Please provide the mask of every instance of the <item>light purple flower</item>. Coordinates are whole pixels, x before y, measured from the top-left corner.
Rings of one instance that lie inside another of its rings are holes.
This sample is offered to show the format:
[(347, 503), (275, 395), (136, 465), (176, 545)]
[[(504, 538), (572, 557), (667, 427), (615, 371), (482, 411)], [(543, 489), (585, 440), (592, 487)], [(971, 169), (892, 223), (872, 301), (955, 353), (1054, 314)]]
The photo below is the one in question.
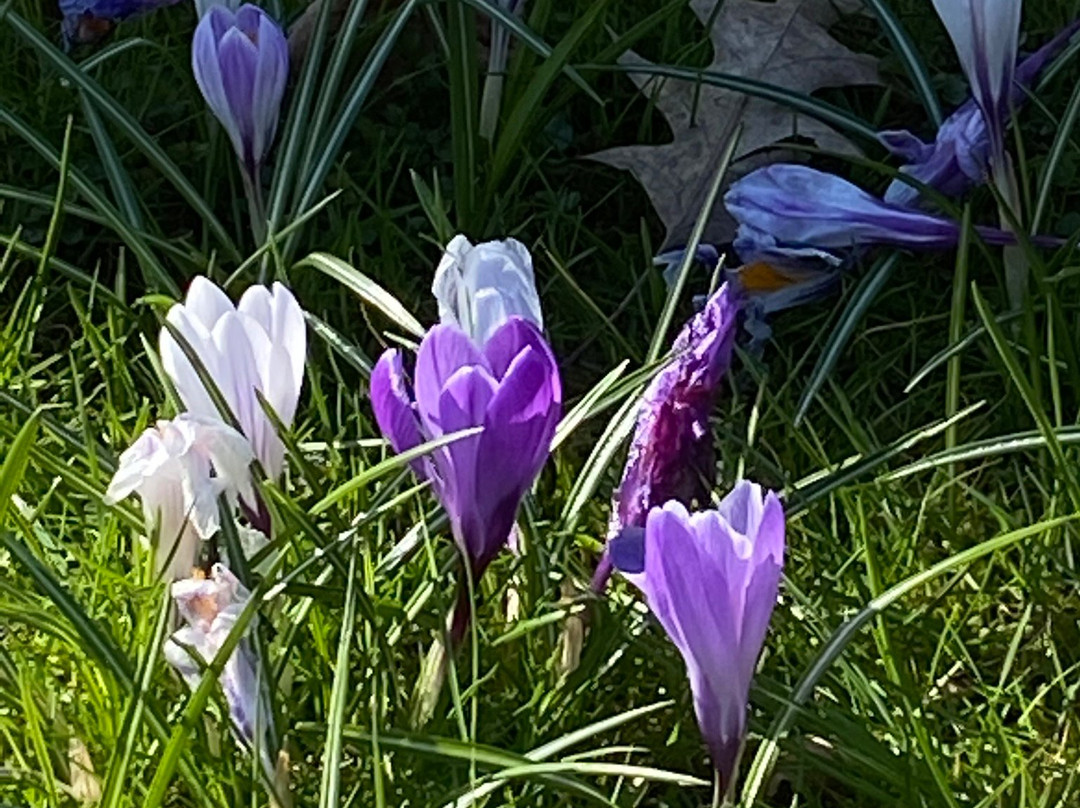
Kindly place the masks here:
[[(247, 289), (235, 306), (219, 287), (200, 275), (191, 281), (184, 303), (174, 304), (166, 319), (184, 336), (217, 386), (267, 474), (274, 480), (280, 476), (284, 463), (284, 445), (255, 395), (261, 392), (285, 427), (292, 426), (303, 380), (306, 348), (306, 333), (303, 313), (291, 292), (278, 282), (271, 289), (257, 284)], [(221, 415), (182, 348), (165, 328), (160, 334), (160, 351), (163, 366), (188, 410), (203, 417), (221, 420)], [(254, 508), (257, 504), (245, 499), (246, 504)]]
[(555, 358), (536, 325), (520, 317), (512, 316), (479, 345), (455, 325), (441, 324), (431, 329), (420, 343), (412, 386), (405, 374), (400, 352), (390, 349), (381, 356), (371, 376), (371, 398), (378, 426), (398, 453), (432, 439), (472, 427), (483, 426), (481, 433), (460, 439), (432, 453), (413, 466), (420, 475), (430, 480), (449, 517), (454, 537), (477, 577), (508, 540), (521, 500), (545, 463), (561, 410), (561, 384)]
[[(990, 136), (982, 110), (974, 99), (969, 99), (944, 121), (932, 143), (926, 143), (906, 130), (881, 132), (879, 138), (886, 148), (907, 162), (901, 172), (947, 196), (958, 196), (974, 185), (985, 181), (989, 172)], [(1060, 51), (1080, 27), (1079, 20), (1066, 27), (1040, 49), (1017, 65), (1010, 95), (1012, 108), (1018, 108), (1028, 99), (1028, 91), (1051, 59)], [(890, 184), (884, 196), (885, 202), (909, 206), (915, 204), (920, 194), (918, 188), (898, 179)], [(999, 111), (1008, 113), (1008, 108)]]
[(208, 10), (197, 25), (192, 44), (192, 65), (196, 80), (206, 102), (227, 133), (240, 160), (250, 176), (254, 177), (273, 141), (289, 71), (289, 55), (286, 37), (276, 23), (257, 6), (245, 4), (234, 13), (226, 6), (216, 5)]
[(1004, 156), (1004, 126), (1008, 119), (1018, 45), (1022, 0), (933, 0), (934, 7), (945, 25), (972, 90), (973, 99), (981, 111), (986, 122), (992, 163)]
[(785, 547), (785, 520), (781, 503), (773, 492), (766, 493), (757, 485), (743, 480), (715, 509), (691, 513), (677, 501), (650, 510), (645, 527), (626, 531), (610, 543), (615, 566), (642, 592), (649, 607), (680, 652), (687, 667), (698, 722), (722, 782), (728, 785), (733, 776), (745, 730), (750, 686), (777, 596)]
[[(776, 163), (756, 170), (733, 184), (723, 199), (726, 206), (739, 225), (734, 247), (741, 257), (773, 253), (794, 255), (839, 251), (871, 244), (888, 244), (911, 248), (936, 249), (952, 247), (958, 241), (960, 229), (957, 221), (882, 201), (839, 176), (819, 171), (804, 165)], [(975, 231), (987, 242), (998, 244), (1014, 243), (1015, 237), (992, 228), (976, 227)]]
[(200, 542), (213, 536), (220, 527), (218, 499), (223, 494), (233, 508), (239, 497), (254, 499), (250, 467), (253, 457), (250, 445), (243, 435), (218, 420), (182, 414), (170, 421), (162, 420), (144, 431), (136, 441), (120, 455), (118, 468), (106, 491), (105, 503), (113, 504), (134, 493), (138, 495), (142, 503), (148, 536), (156, 542), (156, 564), (158, 573), (170, 580), (188, 576), (198, 558)]
[[(176, 631), (164, 646), (164, 657), (180, 674), (190, 689), (195, 690), (200, 683), (203, 669), (213, 660), (222, 647), (251, 595), (227, 567), (215, 563), (209, 578), (198, 577), (177, 581), (172, 585), (172, 596), (185, 625)], [(250, 746), (256, 746), (256, 727), (267, 728), (270, 715), (260, 694), (256, 658), (248, 640), (243, 638), (226, 662), (219, 679), (229, 709), (231, 721), (239, 736)], [(271, 771), (269, 751), (261, 738), (258, 744), (262, 752), (263, 764)]]

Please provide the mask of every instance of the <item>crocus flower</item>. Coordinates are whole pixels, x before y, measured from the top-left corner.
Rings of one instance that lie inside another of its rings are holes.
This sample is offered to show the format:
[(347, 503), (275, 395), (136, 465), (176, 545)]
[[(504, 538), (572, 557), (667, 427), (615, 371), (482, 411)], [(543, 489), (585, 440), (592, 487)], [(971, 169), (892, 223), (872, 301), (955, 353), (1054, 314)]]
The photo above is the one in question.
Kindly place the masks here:
[[(907, 162), (901, 172), (947, 196), (958, 196), (972, 186), (986, 180), (989, 171), (990, 135), (982, 109), (972, 97), (944, 121), (932, 143), (926, 143), (906, 130), (881, 132), (878, 139), (894, 154)], [(1009, 98), (1013, 109), (1019, 108), (1028, 98), (1028, 92), (1050, 60), (1061, 50), (1080, 27), (1079, 20), (1066, 27), (1036, 52), (1017, 64)], [(913, 205), (919, 197), (919, 189), (897, 178), (890, 184), (884, 196), (886, 202), (902, 205)], [(1007, 108), (998, 111), (1008, 114)]]
[(402, 452), (434, 438), (473, 427), (484, 427), (482, 432), (455, 441), (439, 449), (414, 466), (431, 483), (449, 517), (454, 538), (477, 578), (508, 540), (522, 499), (545, 463), (561, 409), (561, 383), (554, 356), (536, 325), (516, 314), (498, 326), (485, 342), (478, 343), (456, 325), (443, 323), (432, 328), (420, 342), (412, 385), (406, 376), (399, 351), (392, 349), (382, 354), (371, 375), (371, 397), (376, 420), (395, 451)]
[(66, 46), (94, 42), (109, 32), (115, 23), (142, 13), (179, 2), (179, 0), (59, 0), (59, 8), (63, 17), (62, 30)]
[(218, 420), (183, 414), (170, 421), (162, 420), (148, 429), (120, 456), (119, 466), (106, 491), (105, 502), (112, 504), (134, 493), (140, 497), (149, 535), (157, 538), (157, 570), (170, 580), (188, 576), (197, 560), (200, 540), (210, 538), (220, 528), (218, 498), (223, 494), (234, 507), (238, 496), (254, 499), (250, 468), (253, 457), (249, 443), (244, 437)]
[[(249, 287), (235, 307), (223, 291), (202, 275), (191, 282), (185, 301), (170, 308), (167, 319), (185, 338), (216, 385), (268, 476), (278, 478), (284, 466), (284, 445), (256, 397), (256, 390), (263, 395), (286, 428), (292, 425), (302, 386), (306, 347), (306, 334), (303, 313), (290, 291), (278, 282), (270, 289), (260, 285)], [(191, 363), (169, 331), (163, 329), (160, 338), (161, 363), (173, 382), (187, 410), (207, 418), (223, 418)], [(246, 504), (254, 509), (257, 503), (244, 497)]]
[[(172, 586), (172, 596), (185, 625), (176, 631), (166, 643), (164, 649), (165, 658), (180, 674), (190, 689), (195, 690), (199, 685), (203, 670), (217, 655), (251, 595), (223, 564), (214, 564), (209, 578), (195, 577), (175, 582)], [(231, 721), (238, 735), (249, 746), (256, 746), (256, 727), (268, 727), (270, 715), (260, 694), (256, 657), (246, 637), (238, 644), (225, 664), (219, 679), (229, 710)], [(264, 765), (272, 772), (266, 743), (260, 741)]]
[(257, 6), (245, 4), (234, 13), (223, 5), (214, 5), (202, 17), (195, 31), (192, 46), (192, 64), (195, 78), (205, 100), (227, 133), (237, 154), (249, 177), (255, 176), (274, 138), (289, 71), (288, 45), (285, 35), (275, 22)]
[(1004, 155), (1004, 126), (1008, 119), (1018, 45), (1022, 0), (933, 0), (934, 7), (945, 25), (972, 90), (973, 99), (982, 112), (987, 128), (991, 163)]
[[(797, 256), (842, 250), (866, 244), (886, 244), (914, 248), (947, 248), (956, 244), (960, 233), (959, 223), (949, 219), (880, 200), (839, 176), (819, 171), (803, 165), (776, 163), (756, 170), (734, 183), (725, 196), (724, 204), (739, 225), (734, 247), (743, 258), (765, 252)], [(1014, 236), (992, 228), (976, 227), (976, 232), (989, 243), (1007, 244), (1015, 242)]]
[(731, 783), (745, 730), (750, 686), (777, 596), (785, 545), (785, 522), (782, 507), (774, 492), (765, 493), (758, 485), (742, 480), (716, 509), (691, 513), (678, 501), (650, 510), (644, 529), (628, 529), (610, 543), (615, 566), (642, 592), (649, 607), (680, 652), (687, 666), (697, 719), (722, 783)]
[(432, 290), (438, 302), (441, 323), (457, 325), (478, 344), (484, 344), (510, 315), (518, 315), (541, 329), (543, 325), (541, 308), (530, 254), (522, 243), (512, 238), (472, 245), (464, 235), (457, 235), (448, 244), (436, 270)]

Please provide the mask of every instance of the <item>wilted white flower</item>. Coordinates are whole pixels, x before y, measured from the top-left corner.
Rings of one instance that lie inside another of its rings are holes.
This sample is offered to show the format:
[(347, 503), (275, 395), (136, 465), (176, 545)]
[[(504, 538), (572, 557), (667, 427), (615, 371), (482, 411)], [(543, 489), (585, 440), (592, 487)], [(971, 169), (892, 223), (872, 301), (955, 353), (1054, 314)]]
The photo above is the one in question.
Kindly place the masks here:
[(220, 421), (183, 414), (170, 421), (162, 420), (148, 429), (120, 456), (119, 466), (106, 491), (105, 502), (112, 504), (134, 493), (140, 497), (149, 535), (156, 536), (157, 570), (171, 580), (188, 575), (198, 556), (199, 541), (213, 535), (220, 527), (218, 499), (223, 493), (234, 506), (238, 496), (254, 501), (250, 469), (253, 456), (250, 444), (242, 435)]
[[(167, 319), (184, 336), (221, 393), (267, 474), (273, 479), (281, 475), (285, 447), (256, 397), (256, 389), (264, 396), (286, 428), (293, 423), (302, 384), (306, 349), (306, 333), (303, 314), (291, 292), (278, 282), (271, 289), (260, 285), (249, 288), (235, 307), (222, 290), (204, 276), (193, 279), (184, 302), (173, 305)], [(193, 366), (169, 332), (163, 328), (160, 339), (161, 362), (188, 410), (206, 418), (222, 418)], [(245, 498), (245, 503), (254, 508), (256, 503)]]
[[(185, 624), (165, 644), (164, 655), (192, 690), (198, 687), (204, 669), (218, 654), (251, 595), (228, 568), (221, 564), (215, 564), (209, 578), (196, 577), (174, 582), (171, 595)], [(265, 726), (269, 716), (265, 710), (259, 715), (262, 706), (255, 655), (245, 637), (236, 647), (223, 668), (219, 681), (229, 707), (230, 717), (239, 735), (250, 745), (255, 746), (256, 726)], [(265, 763), (269, 766), (266, 747), (261, 744)]]
[(472, 245), (464, 235), (457, 235), (450, 241), (436, 270), (432, 290), (438, 302), (441, 323), (456, 325), (472, 337), (473, 341), (480, 346), (511, 316), (518, 315), (542, 329), (543, 323), (539, 297), (536, 288), (531, 256), (523, 244), (513, 238)]

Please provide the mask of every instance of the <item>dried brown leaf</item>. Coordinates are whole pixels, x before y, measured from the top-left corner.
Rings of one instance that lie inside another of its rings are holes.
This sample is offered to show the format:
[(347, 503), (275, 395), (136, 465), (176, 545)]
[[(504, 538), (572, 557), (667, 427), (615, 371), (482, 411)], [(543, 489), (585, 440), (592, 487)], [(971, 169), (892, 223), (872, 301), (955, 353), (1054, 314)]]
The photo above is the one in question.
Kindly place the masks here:
[[(808, 139), (824, 150), (844, 154), (860, 153), (851, 141), (824, 123), (783, 106), (728, 90), (681, 80), (656, 78), (645, 73), (630, 73), (637, 86), (652, 99), (671, 127), (675, 138), (668, 144), (623, 146), (596, 153), (591, 158), (631, 172), (644, 187), (667, 230), (664, 248), (685, 244), (699, 212), (719, 158), (737, 124), (743, 123), (742, 135), (726, 180), (727, 184), (761, 165), (783, 158), (783, 151), (760, 151), (794, 136)], [(716, 55), (708, 70), (753, 79), (807, 94), (823, 88), (879, 83), (876, 58), (853, 52), (834, 39), (827, 30), (840, 16), (830, 0), (724, 0), (709, 33)], [(715, 244), (730, 241), (734, 232), (733, 222), (718, 205), (705, 231), (704, 240)], [(707, 25), (719, 0), (690, 0), (690, 7), (702, 23)], [(620, 61), (630, 66), (652, 64), (635, 53), (627, 52)]]

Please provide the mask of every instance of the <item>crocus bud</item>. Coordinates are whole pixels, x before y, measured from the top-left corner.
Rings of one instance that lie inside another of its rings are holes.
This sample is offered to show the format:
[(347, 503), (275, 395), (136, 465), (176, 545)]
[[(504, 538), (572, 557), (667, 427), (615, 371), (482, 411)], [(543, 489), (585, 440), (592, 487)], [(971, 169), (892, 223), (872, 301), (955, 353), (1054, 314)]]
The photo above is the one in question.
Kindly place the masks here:
[[(196, 277), (191, 283), (184, 303), (174, 304), (166, 318), (185, 338), (214, 382), (267, 474), (274, 479), (280, 477), (284, 462), (284, 445), (255, 394), (261, 392), (285, 427), (291, 426), (296, 412), (304, 373), (306, 337), (303, 313), (290, 291), (278, 282), (270, 289), (260, 285), (249, 287), (235, 307), (222, 290), (205, 277)], [(186, 353), (166, 329), (161, 330), (160, 351), (163, 366), (188, 410), (205, 418), (223, 420)], [(254, 509), (258, 503), (245, 497), (245, 504)]]
[(522, 498), (544, 465), (561, 411), (561, 384), (555, 358), (536, 325), (518, 316), (510, 316), (481, 347), (455, 325), (437, 325), (427, 333), (419, 348), (412, 386), (405, 377), (399, 351), (389, 349), (379, 360), (371, 376), (371, 396), (377, 423), (395, 451), (403, 451), (440, 436), (475, 427), (483, 427), (483, 431), (457, 440), (429, 454), (417, 468), (432, 484), (447, 513), (456, 542), (477, 576), (508, 541)]
[(289, 71), (288, 47), (285, 35), (275, 22), (257, 6), (245, 4), (234, 13), (224, 5), (213, 5), (202, 17), (195, 31), (192, 47), (192, 66), (197, 83), (208, 105), (226, 131), (241, 162), (251, 177), (255, 175), (273, 141)]
[[(200, 683), (203, 668), (213, 660), (223, 645), (249, 598), (250, 594), (224, 565), (215, 563), (209, 578), (200, 577), (177, 581), (172, 586), (172, 596), (185, 625), (174, 633), (164, 646), (164, 657), (180, 674), (190, 689), (195, 690)], [(246, 637), (238, 644), (225, 664), (219, 679), (229, 710), (231, 722), (238, 736), (249, 746), (256, 746), (256, 726), (266, 728), (271, 717), (260, 694), (257, 672), (257, 659)], [(264, 766), (269, 772), (273, 770), (265, 743), (260, 742)]]
[(751, 682), (777, 596), (785, 545), (785, 521), (781, 504), (774, 493), (765, 494), (759, 486), (743, 480), (715, 509), (691, 513), (676, 501), (650, 511), (644, 530), (631, 528), (610, 543), (614, 564), (644, 595), (647, 604), (682, 655), (688, 671), (697, 720), (723, 784), (731, 783), (745, 729)]
[(543, 329), (541, 308), (530, 254), (522, 243), (512, 238), (473, 245), (463, 235), (458, 235), (448, 244), (436, 271), (432, 290), (438, 302), (441, 323), (455, 325), (468, 334), (477, 345), (483, 345), (509, 317), (516, 315), (532, 323), (538, 328)]
[(254, 456), (245, 437), (218, 420), (183, 414), (170, 421), (163, 420), (148, 429), (120, 456), (118, 468), (107, 489), (105, 501), (111, 505), (135, 492), (141, 500), (149, 535), (156, 538), (157, 570), (169, 580), (187, 577), (197, 560), (200, 540), (210, 538), (220, 527), (218, 499), (223, 493), (234, 508), (238, 497), (255, 499), (249, 468)]

